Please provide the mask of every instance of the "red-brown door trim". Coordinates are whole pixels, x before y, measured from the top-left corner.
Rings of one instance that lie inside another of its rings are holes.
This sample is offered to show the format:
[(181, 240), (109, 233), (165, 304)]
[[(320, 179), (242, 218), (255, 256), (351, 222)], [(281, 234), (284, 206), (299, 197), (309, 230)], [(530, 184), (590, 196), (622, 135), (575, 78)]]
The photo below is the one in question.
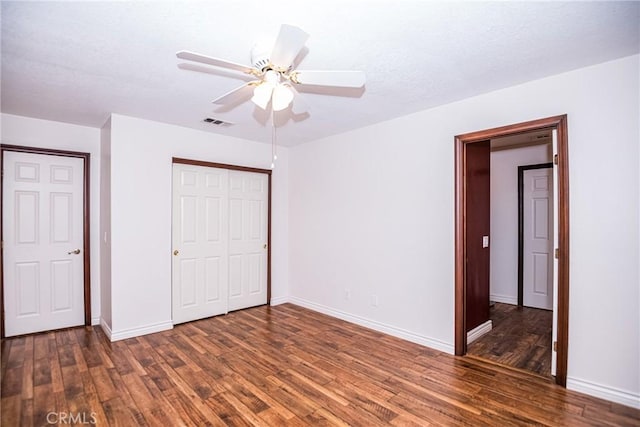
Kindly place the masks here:
[(558, 247), (559, 251), (558, 268), (558, 309), (556, 314), (557, 320), (557, 356), (556, 383), (566, 388), (568, 349), (569, 274), (569, 190), (567, 116), (560, 115), (516, 124), (459, 135), (455, 137), (455, 211), (454, 215), (455, 227), (455, 270), (454, 274), (455, 286), (455, 319), (454, 326), (455, 354), (461, 356), (465, 354), (467, 349), (465, 321), (465, 244), (465, 200), (466, 182), (464, 174), (465, 166), (465, 145), (485, 140), (510, 135), (545, 129), (556, 129), (558, 140)]
[(172, 163), (177, 164), (182, 164), (217, 168), (240, 171), (266, 174), (268, 177), (268, 190), (267, 223), (267, 305), (270, 305), (271, 299), (271, 215), (272, 197), (271, 193), (272, 189), (272, 170), (220, 163), (173, 157), (172, 159)]
[[(0, 161), (4, 172), (4, 151), (10, 151), (37, 154), (50, 155), (79, 158), (83, 159), (84, 166), (83, 171), (83, 252), (84, 274), (83, 280), (84, 292), (84, 326), (91, 326), (91, 292), (90, 269), (90, 153), (22, 146), (2, 144), (0, 147)], [(3, 339), (5, 335), (5, 324), (4, 320), (5, 316), (3, 290), (4, 285), (3, 281), (4, 279), (3, 270), (4, 266), (3, 249), (0, 253), (0, 335)], [(3, 182), (0, 186), (0, 198), (2, 198)], [(0, 217), (3, 221), (2, 215), (4, 210), (0, 208)], [(2, 231), (0, 226), (0, 240), (2, 240)]]

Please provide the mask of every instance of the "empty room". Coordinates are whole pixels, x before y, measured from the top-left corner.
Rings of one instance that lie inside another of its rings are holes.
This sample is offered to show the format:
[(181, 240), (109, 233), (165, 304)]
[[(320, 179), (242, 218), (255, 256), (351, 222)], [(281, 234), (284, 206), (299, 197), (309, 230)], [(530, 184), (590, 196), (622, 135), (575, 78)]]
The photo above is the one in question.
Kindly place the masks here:
[(0, 408), (2, 426), (86, 425), (265, 425), (416, 426), (433, 425), (595, 425), (636, 426), (640, 424), (640, 2), (614, 1), (573, 2), (362, 0), (288, 1), (1, 1), (0, 6), (0, 153), (2, 165)]

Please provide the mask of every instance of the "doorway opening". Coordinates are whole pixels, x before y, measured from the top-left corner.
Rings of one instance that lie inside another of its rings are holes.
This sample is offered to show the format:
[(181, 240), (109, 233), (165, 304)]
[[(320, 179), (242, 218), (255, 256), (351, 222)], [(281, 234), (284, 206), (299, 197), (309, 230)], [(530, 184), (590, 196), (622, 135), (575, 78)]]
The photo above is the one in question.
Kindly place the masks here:
[[(556, 136), (556, 150), (553, 154), (555, 169), (557, 194), (556, 199), (557, 217), (555, 234), (557, 241), (553, 255), (557, 259), (553, 274), (557, 274), (556, 297), (557, 308), (553, 311), (553, 321), (556, 325), (557, 335), (553, 343), (552, 361), (556, 362), (555, 371), (555, 382), (566, 387), (567, 349), (568, 342), (569, 234), (567, 116), (563, 115), (460, 135), (455, 138), (455, 187), (456, 191), (455, 222), (455, 354), (461, 356), (467, 354), (467, 333), (471, 329), (468, 321), (470, 312), (478, 305), (489, 315), (488, 269), (476, 263), (485, 262), (488, 266), (488, 246), (489, 225), (476, 232), (478, 222), (482, 223), (484, 214), (488, 209), (489, 201), (479, 205), (477, 195), (471, 194), (478, 185), (475, 179), (481, 180), (484, 173), (475, 173), (478, 169), (477, 154), (478, 148), (489, 145), (488, 141), (535, 132), (554, 132)], [(486, 283), (486, 290), (479, 294), (477, 289), (483, 279)], [(483, 156), (489, 156), (488, 148)]]

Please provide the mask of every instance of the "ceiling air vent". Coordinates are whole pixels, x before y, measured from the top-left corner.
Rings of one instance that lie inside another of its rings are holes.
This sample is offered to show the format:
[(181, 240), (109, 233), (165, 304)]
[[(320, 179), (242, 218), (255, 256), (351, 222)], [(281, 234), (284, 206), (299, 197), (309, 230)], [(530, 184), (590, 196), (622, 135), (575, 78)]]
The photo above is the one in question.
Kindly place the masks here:
[(209, 123), (218, 126), (229, 126), (233, 124), (234, 123), (224, 121), (222, 120), (209, 117), (208, 117), (203, 120), (205, 123)]

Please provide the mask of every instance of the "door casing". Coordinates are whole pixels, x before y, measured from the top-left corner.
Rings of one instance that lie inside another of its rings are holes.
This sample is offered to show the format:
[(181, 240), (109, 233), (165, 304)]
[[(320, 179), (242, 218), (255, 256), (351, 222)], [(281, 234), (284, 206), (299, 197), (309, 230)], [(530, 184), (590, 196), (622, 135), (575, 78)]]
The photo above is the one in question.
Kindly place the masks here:
[[(2, 144), (0, 147), (0, 163), (4, 170), (4, 151), (10, 151), (37, 154), (62, 156), (67, 157), (82, 158), (84, 162), (83, 181), (83, 251), (84, 275), (83, 279), (84, 297), (84, 326), (91, 326), (91, 296), (90, 292), (91, 288), (90, 275), (90, 179), (90, 153), (51, 149), (12, 145)], [(3, 247), (0, 254), (0, 337), (5, 338), (4, 282), (4, 266)], [(0, 220), (3, 220), (3, 207), (0, 207)], [(2, 196), (3, 186), (0, 182), (0, 199)], [(0, 240), (3, 240), (2, 231), (0, 226)]]
[(515, 134), (547, 129), (557, 129), (558, 138), (557, 166), (558, 172), (558, 309), (556, 314), (558, 327), (556, 383), (566, 388), (568, 340), (569, 282), (569, 188), (567, 114), (458, 135), (454, 138), (455, 148), (455, 198), (454, 219), (455, 251), (454, 255), (455, 263), (454, 282), (455, 294), (454, 298), (455, 310), (454, 328), (455, 354), (459, 356), (466, 354), (467, 348), (465, 311), (466, 313), (465, 252), (465, 235), (466, 229), (465, 206), (465, 194), (467, 187), (465, 172), (465, 150), (468, 145), (489, 139)]

